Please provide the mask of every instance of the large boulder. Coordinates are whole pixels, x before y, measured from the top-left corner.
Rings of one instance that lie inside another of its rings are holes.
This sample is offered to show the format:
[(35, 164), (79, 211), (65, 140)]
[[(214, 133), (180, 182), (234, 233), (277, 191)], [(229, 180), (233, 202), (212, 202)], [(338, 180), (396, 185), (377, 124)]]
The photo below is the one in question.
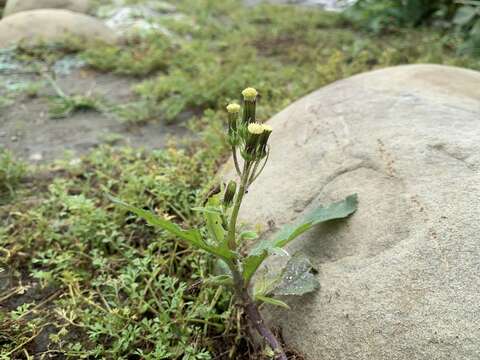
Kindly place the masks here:
[[(251, 224), (270, 224), (273, 230), (295, 219), (310, 208), (339, 199), (352, 193), (359, 193), (359, 209), (350, 219), (321, 226), (303, 236), (287, 250), (291, 253), (301, 251), (308, 255), (317, 269), (321, 288), (318, 292), (299, 298), (286, 298), (292, 310), (268, 310), (274, 325), (281, 327), (285, 341), (312, 360), (367, 359), (371, 360), (452, 359), (480, 359), (480, 73), (452, 67), (429, 65), (413, 65), (386, 69), (355, 76), (318, 90), (286, 108), (269, 122), (273, 127), (271, 156), (265, 171), (250, 189), (241, 212), (241, 219)], [(273, 258), (272, 265), (281, 261)]]
[(0, 49), (21, 42), (26, 45), (42, 43), (56, 43), (64, 41), (69, 38), (79, 38), (89, 42), (99, 41), (113, 44), (116, 40), (116, 35), (111, 29), (100, 21), (93, 17), (67, 10), (53, 9), (44, 9), (21, 12), (7, 17), (0, 21)]
[[(4, 16), (6, 16), (23, 11), (33, 10), (40, 9), (52, 9), (56, 8), (69, 10), (77, 12), (86, 13), (89, 7), (89, 3), (88, 0), (7, 0), (4, 12)], [(2, 0), (0, 0), (1, 5)]]

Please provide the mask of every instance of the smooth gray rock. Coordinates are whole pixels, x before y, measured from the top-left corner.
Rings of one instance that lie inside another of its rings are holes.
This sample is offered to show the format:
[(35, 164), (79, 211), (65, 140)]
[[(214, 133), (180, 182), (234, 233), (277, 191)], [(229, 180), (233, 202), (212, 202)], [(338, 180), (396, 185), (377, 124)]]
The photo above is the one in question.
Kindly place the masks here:
[(352, 77), (325, 87), (292, 104), (269, 121), (273, 127), (271, 156), (265, 171), (249, 191), (241, 213), (242, 220), (252, 225), (269, 223), (274, 229), (294, 220), (310, 207), (340, 199), (352, 193), (359, 194), (359, 210), (349, 219), (324, 225), (298, 239), (287, 251), (301, 251), (308, 255), (319, 271), (320, 291), (300, 298), (285, 298), (293, 310), (270, 309), (268, 313), (274, 325), (281, 327), (286, 342), (313, 360), (386, 360), (453, 360), (480, 359), (480, 73), (457, 68), (434, 65), (410, 65), (380, 70)]
[(69, 10), (77, 12), (86, 13), (89, 7), (89, 0), (7, 0), (4, 12), (4, 16), (6, 16), (23, 11), (26, 11), (40, 9), (52, 9), (56, 8)]
[(351, 5), (357, 0), (244, 0), (246, 4), (251, 6), (256, 5), (263, 3), (267, 3), (285, 5), (297, 5), (304, 6), (319, 7), (323, 8), (327, 10), (332, 10), (336, 11), (344, 9), (350, 5)]
[(36, 10), (20, 12), (4, 18), (0, 21), (0, 48), (4, 48), (21, 42), (23, 45), (33, 45), (44, 42), (47, 43), (57, 43), (62, 42), (71, 38), (80, 38), (84, 40), (81, 45), (85, 45), (91, 42), (96, 42), (115, 43), (117, 40), (115, 33), (107, 26), (97, 19), (87, 15), (73, 12), (68, 10), (54, 9), (44, 9), (40, 10)]

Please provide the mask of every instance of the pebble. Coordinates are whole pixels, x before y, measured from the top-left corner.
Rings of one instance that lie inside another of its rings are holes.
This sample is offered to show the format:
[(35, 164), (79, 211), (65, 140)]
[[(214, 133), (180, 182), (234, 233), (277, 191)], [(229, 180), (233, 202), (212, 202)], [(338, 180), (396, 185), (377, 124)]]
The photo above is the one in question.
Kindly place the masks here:
[(40, 153), (34, 153), (30, 155), (29, 159), (32, 161), (39, 161), (43, 160), (43, 155)]

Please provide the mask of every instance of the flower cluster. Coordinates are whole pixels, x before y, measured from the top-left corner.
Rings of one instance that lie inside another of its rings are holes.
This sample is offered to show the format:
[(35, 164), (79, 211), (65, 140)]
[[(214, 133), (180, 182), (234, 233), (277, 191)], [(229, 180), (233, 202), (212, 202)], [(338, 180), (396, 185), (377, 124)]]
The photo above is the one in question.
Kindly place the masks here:
[[(232, 103), (227, 106), (228, 118), (228, 140), (235, 154), (238, 146), (243, 159), (247, 162), (256, 162), (261, 160), (268, 155), (268, 140), (272, 131), (271, 126), (259, 123), (256, 118), (256, 104), (258, 93), (256, 89), (249, 87), (242, 91), (244, 102), (243, 113), (241, 119), (239, 117), (241, 110), (240, 104)], [(237, 165), (237, 171), (239, 170)]]

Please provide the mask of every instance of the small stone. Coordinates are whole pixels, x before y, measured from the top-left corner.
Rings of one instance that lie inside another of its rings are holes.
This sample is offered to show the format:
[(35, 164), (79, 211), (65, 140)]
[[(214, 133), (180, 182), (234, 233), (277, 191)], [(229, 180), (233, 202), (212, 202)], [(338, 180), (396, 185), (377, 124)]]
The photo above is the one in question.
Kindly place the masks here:
[(84, 42), (74, 42), (79, 47), (85, 47), (91, 42), (101, 42), (113, 44), (117, 39), (115, 33), (106, 25), (96, 18), (67, 10), (55, 9), (41, 9), (21, 12), (11, 15), (0, 20), (0, 48), (5, 48), (20, 43), (25, 46), (47, 43), (51, 43), (55, 44), (64, 42), (68, 42), (73, 46), (71, 39), (80, 39)]
[(80, 13), (86, 13), (89, 7), (88, 0), (8, 0), (5, 7), (4, 12), (4, 17), (9, 16), (15, 13), (32, 10), (43, 9), (63, 9), (72, 11)]
[(43, 160), (43, 155), (40, 153), (34, 153), (30, 155), (29, 159), (32, 161), (39, 161)]

